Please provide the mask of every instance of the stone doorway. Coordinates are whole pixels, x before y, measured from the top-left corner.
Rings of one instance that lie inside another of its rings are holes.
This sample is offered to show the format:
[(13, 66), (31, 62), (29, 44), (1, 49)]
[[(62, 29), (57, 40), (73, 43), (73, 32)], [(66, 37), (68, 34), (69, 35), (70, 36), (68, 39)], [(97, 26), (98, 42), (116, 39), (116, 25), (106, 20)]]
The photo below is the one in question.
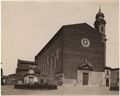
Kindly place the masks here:
[(106, 87), (109, 87), (109, 79), (107, 77), (106, 82)]
[(88, 73), (83, 73), (83, 85), (88, 85), (89, 75)]

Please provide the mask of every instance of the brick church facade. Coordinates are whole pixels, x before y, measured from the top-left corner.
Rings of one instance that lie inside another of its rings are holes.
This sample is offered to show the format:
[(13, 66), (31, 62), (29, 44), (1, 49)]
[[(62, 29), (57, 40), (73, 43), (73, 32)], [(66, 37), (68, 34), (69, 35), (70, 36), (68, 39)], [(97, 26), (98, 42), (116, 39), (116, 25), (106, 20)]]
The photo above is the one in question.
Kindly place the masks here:
[[(46, 45), (35, 57), (35, 61), (38, 65), (38, 70), (42, 71), (40, 73), (41, 76), (52, 76), (56, 77), (56, 80), (58, 84), (76, 84), (82, 86), (86, 85), (89, 86), (106, 86), (105, 70), (106, 62), (106, 41), (105, 28), (106, 22), (104, 19), (104, 15), (101, 11), (101, 9), (99, 9), (99, 11), (96, 15), (96, 19), (94, 24), (94, 28), (89, 25), (86, 23), (77, 24), (67, 25), (62, 26), (60, 29)], [(110, 80), (109, 75), (107, 79), (110, 83)]]

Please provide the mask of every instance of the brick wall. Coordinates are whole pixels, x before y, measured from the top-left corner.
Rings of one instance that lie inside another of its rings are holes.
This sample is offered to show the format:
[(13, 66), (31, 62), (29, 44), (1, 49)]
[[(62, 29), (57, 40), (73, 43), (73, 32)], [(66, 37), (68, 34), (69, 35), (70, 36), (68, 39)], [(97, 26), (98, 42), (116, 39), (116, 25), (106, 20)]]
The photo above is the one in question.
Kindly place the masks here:
[[(76, 73), (77, 66), (83, 64), (85, 59), (87, 59), (89, 63), (91, 63), (92, 64), (94, 68), (93, 67), (93, 71), (103, 72), (104, 71), (105, 61), (105, 47), (104, 43), (102, 43), (100, 38), (100, 34), (93, 32), (89, 32), (89, 28), (88, 27), (86, 28), (68, 28), (64, 29), (63, 40), (63, 66), (64, 66), (63, 68), (63, 72), (66, 79), (76, 79), (77, 74)], [(90, 46), (86, 48), (81, 45), (81, 40), (82, 38), (86, 38), (90, 40)]]
[[(38, 64), (38, 67), (41, 72), (42, 75), (49, 75), (61, 72), (61, 73), (63, 72), (65, 80), (66, 79), (76, 79), (77, 77), (77, 67), (82, 64), (83, 64), (85, 59), (87, 59), (89, 63), (93, 65), (93, 71), (99, 72), (103, 72), (104, 71), (105, 63), (105, 43), (101, 42), (101, 38), (100, 33), (96, 32), (93, 28), (86, 24), (79, 24), (77, 25), (63, 26), (58, 32), (42, 50), (36, 57), (35, 60)], [(82, 46), (81, 41), (82, 38), (86, 38), (90, 40), (90, 46), (85, 48), (85, 47)], [(58, 57), (54, 55), (58, 53), (57, 52), (58, 50), (59, 58), (55, 60), (53, 59)], [(62, 32), (62, 34), (58, 34), (61, 32)], [(51, 68), (52, 64), (53, 66), (51, 70)], [(56, 66), (55, 68), (53, 67)]]
[(41, 53), (35, 58), (35, 62), (36, 61), (38, 65), (38, 69), (41, 71), (41, 75), (48, 75), (49, 76), (57, 73), (62, 71), (62, 34), (60, 34), (57, 38), (47, 45), (45, 50), (42, 51), (45, 51)]

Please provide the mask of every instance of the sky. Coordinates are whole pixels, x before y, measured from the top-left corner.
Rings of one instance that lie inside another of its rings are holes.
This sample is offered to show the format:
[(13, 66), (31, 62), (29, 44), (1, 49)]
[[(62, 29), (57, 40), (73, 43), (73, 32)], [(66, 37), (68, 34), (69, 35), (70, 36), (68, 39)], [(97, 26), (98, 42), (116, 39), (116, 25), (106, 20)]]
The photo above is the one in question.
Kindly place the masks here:
[(118, 39), (119, 25), (118, 16), (119, 14), (118, 9), (119, 11), (118, 4), (118, 0), (88, 0), (90, 1), (84, 0), (74, 0), (70, 1), (70, 0), (65, 1), (63, 0), (59, 1), (54, 0), (54, 1), (50, 0), (50, 1), (10, 1), (2, 1), (1, 10), (2, 15), (1, 16), (1, 25), (2, 23), (1, 30), (1, 50), (1, 59), (4, 75), (15, 73), (17, 65), (17, 61), (18, 59), (34, 61), (34, 58), (38, 53), (47, 43), (62, 26), (65, 25), (80, 23), (85, 23), (85, 22), (91, 26), (94, 27), (93, 25), (95, 20), (95, 16), (99, 10), (99, 6), (101, 6), (101, 11), (104, 13), (106, 22), (107, 22), (106, 27), (106, 36), (107, 40), (106, 45), (106, 65), (113, 68), (119, 67), (118, 48), (118, 43), (119, 45)]

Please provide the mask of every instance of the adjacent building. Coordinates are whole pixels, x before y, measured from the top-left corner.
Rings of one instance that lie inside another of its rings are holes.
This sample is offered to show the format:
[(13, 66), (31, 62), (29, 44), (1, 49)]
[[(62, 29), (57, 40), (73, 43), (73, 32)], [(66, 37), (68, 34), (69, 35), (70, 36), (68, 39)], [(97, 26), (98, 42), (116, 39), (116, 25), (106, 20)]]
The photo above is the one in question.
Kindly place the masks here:
[(28, 73), (24, 75), (24, 82), (22, 83), (27, 84), (33, 85), (34, 84), (38, 84), (38, 76), (39, 75), (35, 74), (34, 70), (29, 70), (29, 72)]
[(105, 81), (106, 87), (109, 87), (111, 84), (111, 76), (112, 78), (111, 74), (112, 76), (111, 72), (112, 68), (107, 66), (104, 68), (105, 72), (104, 75), (105, 73)]
[(11, 74), (5, 77), (5, 84), (8, 85), (13, 85), (17, 83), (17, 77), (19, 77), (15, 74)]
[(37, 63), (33, 61), (29, 61), (23, 60), (18, 59), (17, 67), (16, 70), (17, 80), (23, 80), (24, 77), (27, 73), (28, 75), (29, 70), (33, 70), (37, 73), (40, 74), (40, 73), (37, 69)]
[(111, 86), (119, 86), (119, 68), (113, 68), (111, 71)]

